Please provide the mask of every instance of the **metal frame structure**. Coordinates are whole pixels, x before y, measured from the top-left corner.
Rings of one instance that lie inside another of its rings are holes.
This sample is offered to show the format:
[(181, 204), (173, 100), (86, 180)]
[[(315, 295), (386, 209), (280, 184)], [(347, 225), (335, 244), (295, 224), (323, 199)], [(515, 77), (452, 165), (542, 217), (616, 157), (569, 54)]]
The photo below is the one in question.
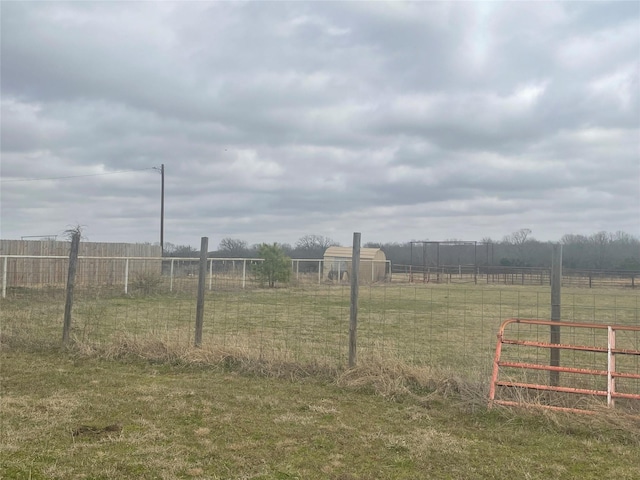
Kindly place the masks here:
[[(496, 404), (511, 406), (528, 406), (520, 402), (496, 399), (496, 387), (512, 387), (542, 391), (551, 391), (565, 393), (607, 397), (608, 407), (615, 407), (615, 399), (627, 399), (640, 400), (640, 394), (616, 392), (616, 378), (640, 379), (640, 374), (616, 371), (616, 355), (627, 355), (640, 356), (640, 347), (633, 349), (624, 349), (616, 348), (616, 331), (623, 331), (640, 332), (640, 326), (609, 325), (603, 324), (565, 322), (542, 320), (512, 318), (504, 321), (500, 326), (493, 365), (489, 397), (489, 408)], [(502, 346), (506, 344), (528, 347), (553, 349), (557, 351), (566, 350), (601, 353), (607, 355), (607, 365), (606, 370), (601, 370), (504, 361), (501, 360)], [(513, 324), (523, 324), (565, 328), (601, 330), (608, 330), (607, 347), (575, 345), (505, 338), (505, 328)], [(607, 377), (607, 390), (598, 390), (551, 385), (499, 380), (500, 367), (548, 371), (552, 374), (558, 375), (562, 372), (574, 374), (581, 374)], [(584, 413), (595, 413), (591, 410), (536, 404), (535, 406), (556, 410)]]
[(410, 255), (409, 276), (410, 282), (414, 281), (413, 273), (414, 259), (414, 245), (422, 245), (422, 262), (423, 260), (422, 271), (423, 277), (422, 281), (425, 283), (429, 283), (430, 279), (430, 271), (427, 265), (427, 256), (426, 254), (428, 245), (436, 245), (436, 281), (440, 282), (440, 246), (474, 246), (474, 261), (473, 265), (474, 269), (474, 281), (478, 282), (476, 278), (478, 268), (477, 261), (477, 251), (478, 245), (485, 245), (487, 249), (487, 260), (489, 257), (489, 246), (493, 247), (493, 243), (489, 243), (473, 241), (428, 241), (410, 241)]

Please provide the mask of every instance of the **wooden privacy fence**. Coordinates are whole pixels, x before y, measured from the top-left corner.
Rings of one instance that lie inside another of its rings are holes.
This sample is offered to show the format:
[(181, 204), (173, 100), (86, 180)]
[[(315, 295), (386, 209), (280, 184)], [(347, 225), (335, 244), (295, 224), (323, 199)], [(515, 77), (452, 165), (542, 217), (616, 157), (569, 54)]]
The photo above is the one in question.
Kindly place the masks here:
[[(7, 288), (42, 288), (46, 287), (61, 288), (66, 285), (69, 263), (69, 258), (61, 256), (45, 256), (37, 257), (13, 255), (14, 256), (2, 256), (2, 295), (6, 296)], [(84, 287), (94, 287), (120, 285), (127, 285), (129, 279), (138, 274), (151, 274), (160, 275), (162, 267), (162, 258), (132, 257), (97, 257), (83, 256), (78, 258), (78, 263), (76, 277), (76, 285)]]
[[(162, 257), (162, 247), (148, 244), (124, 243), (89, 242), (81, 242), (79, 248), (79, 256), (90, 257)], [(0, 240), (0, 255), (40, 257), (45, 256), (60, 256), (68, 258), (71, 245), (71, 241), (58, 241), (12, 240)]]
[[(71, 242), (62, 241), (0, 240), (0, 255), (2, 259), (3, 295), (8, 287), (59, 287), (64, 286), (67, 279), (68, 259)], [(78, 264), (77, 281), (78, 285), (110, 285), (122, 283), (124, 275), (152, 271), (160, 273), (161, 263), (161, 247), (145, 244), (81, 242), (79, 248), (79, 257), (82, 261)]]

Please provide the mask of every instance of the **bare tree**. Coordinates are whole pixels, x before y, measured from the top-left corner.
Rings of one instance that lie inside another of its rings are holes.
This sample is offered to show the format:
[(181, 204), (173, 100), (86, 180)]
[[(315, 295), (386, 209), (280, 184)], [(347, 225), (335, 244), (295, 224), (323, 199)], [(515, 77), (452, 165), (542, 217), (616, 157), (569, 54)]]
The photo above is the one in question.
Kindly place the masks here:
[(73, 241), (74, 236), (78, 235), (82, 240), (86, 240), (86, 237), (84, 235), (85, 225), (75, 224), (77, 225), (69, 225), (67, 229), (63, 232), (63, 236), (70, 241)]
[(309, 258), (322, 258), (327, 248), (331, 246), (339, 246), (339, 243), (329, 237), (327, 237), (320, 235), (305, 235), (298, 240), (295, 245), (295, 251), (298, 256)]
[(177, 245), (169, 243), (165, 243), (164, 256), (167, 257), (193, 258), (199, 256), (199, 250), (195, 248), (188, 245)]
[[(515, 265), (524, 266), (527, 264), (526, 251), (525, 247), (527, 243), (535, 242), (535, 240), (530, 236), (532, 232), (530, 228), (524, 228), (504, 237), (503, 244), (515, 246), (516, 259), (510, 260)], [(501, 263), (505, 260), (506, 259), (502, 259)]]
[(223, 256), (228, 257), (242, 257), (246, 255), (248, 251), (248, 246), (247, 242), (242, 240), (226, 237), (221, 240), (219, 246), (219, 251)]
[(564, 245), (583, 245), (588, 243), (588, 239), (585, 235), (568, 234), (564, 234), (561, 239), (561, 243)]
[(532, 240), (530, 237), (532, 230), (527, 228), (524, 228), (504, 237), (503, 242), (519, 246), (525, 244), (528, 240)]
[(296, 243), (295, 248), (302, 250), (315, 250), (320, 249), (325, 250), (331, 246), (339, 246), (339, 243), (328, 237), (320, 235), (305, 235), (299, 239)]
[(616, 231), (615, 233), (610, 235), (611, 241), (615, 242), (620, 244), (631, 245), (639, 241), (634, 236), (623, 231)]
[(594, 249), (593, 256), (594, 254), (594, 266), (598, 269), (602, 269), (606, 267), (606, 259), (608, 251), (608, 247), (611, 242), (611, 235), (604, 231), (600, 231), (590, 236), (589, 239)]
[(640, 265), (640, 239), (622, 231), (611, 233), (601, 231), (588, 236), (572, 234), (562, 236), (562, 242), (565, 247), (563, 254), (563, 261), (570, 268), (607, 269), (605, 268), (638, 270)]

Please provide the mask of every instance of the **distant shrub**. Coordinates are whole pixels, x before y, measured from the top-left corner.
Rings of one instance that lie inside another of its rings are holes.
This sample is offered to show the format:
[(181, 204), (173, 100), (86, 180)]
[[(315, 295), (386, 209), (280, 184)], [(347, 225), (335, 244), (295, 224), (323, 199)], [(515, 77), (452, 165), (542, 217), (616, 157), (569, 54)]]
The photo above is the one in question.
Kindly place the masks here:
[(140, 272), (135, 274), (134, 278), (130, 285), (130, 289), (132, 293), (148, 294), (159, 293), (163, 280), (160, 274), (153, 272)]
[(258, 248), (258, 256), (264, 259), (262, 263), (256, 264), (253, 268), (261, 284), (266, 284), (271, 288), (275, 287), (276, 282), (286, 283), (289, 282), (291, 273), (291, 259), (287, 257), (281, 247), (274, 243), (273, 245), (263, 244)]

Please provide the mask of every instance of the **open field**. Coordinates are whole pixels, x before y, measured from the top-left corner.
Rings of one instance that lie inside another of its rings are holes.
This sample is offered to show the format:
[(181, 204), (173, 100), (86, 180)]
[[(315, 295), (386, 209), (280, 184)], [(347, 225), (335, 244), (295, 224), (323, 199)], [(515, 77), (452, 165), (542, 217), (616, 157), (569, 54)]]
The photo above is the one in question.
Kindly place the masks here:
[(487, 411), (461, 385), (447, 381), (431, 383), (417, 375), (411, 392), (403, 387), (402, 374), (383, 375), (381, 370), (342, 375), (256, 375), (229, 363), (212, 365), (183, 361), (148, 361), (127, 353), (114, 360), (85, 355), (76, 350), (16, 348), (5, 345), (0, 353), (2, 381), (0, 477), (10, 479), (127, 479), (131, 478), (286, 479), (409, 479), (424, 478), (561, 479), (640, 478), (637, 454), (640, 444), (640, 422), (609, 413), (601, 417), (514, 412), (502, 409)]
[[(203, 348), (194, 348), (195, 293), (161, 294), (134, 292), (127, 296), (101, 291), (78, 291), (73, 311), (72, 344), (61, 348), (64, 297), (60, 291), (15, 291), (1, 302), (1, 449), (0, 478), (158, 478), (335, 479), (402, 478), (639, 478), (640, 420), (617, 411), (604, 411), (596, 417), (486, 408), (488, 382), (498, 326), (507, 317), (549, 318), (549, 287), (477, 287), (446, 285), (375, 285), (360, 288), (357, 370), (347, 370), (349, 306), (349, 288), (324, 285), (312, 288), (213, 290), (206, 295)], [(562, 320), (640, 325), (639, 296), (612, 291), (563, 289)], [(563, 356), (563, 363), (593, 367), (596, 355), (580, 352)], [(564, 339), (577, 343), (596, 342), (592, 334), (572, 332)], [(523, 330), (519, 333), (548, 339), (548, 330)], [(638, 334), (620, 340), (638, 348)], [(632, 372), (640, 371), (638, 362), (628, 365)]]
[[(385, 358), (416, 366), (424, 366), (445, 376), (478, 382), (488, 390), (498, 327), (505, 318), (550, 318), (550, 287), (476, 287), (453, 285), (387, 285), (362, 286), (360, 292), (358, 334), (359, 365), (371, 358)], [(207, 293), (204, 320), (203, 347), (234, 357), (313, 369), (319, 367), (337, 372), (346, 369), (348, 353), (349, 291), (347, 286), (324, 285), (303, 288), (251, 289), (215, 289)], [(73, 313), (72, 339), (84, 350), (109, 351), (130, 344), (156, 342), (172, 349), (186, 349), (193, 345), (196, 303), (193, 291), (171, 294), (135, 291), (127, 296), (103, 290), (81, 291), (77, 293)], [(15, 292), (1, 303), (0, 317), (4, 342), (16, 346), (42, 345), (57, 346), (61, 340), (64, 299), (60, 291), (27, 291)], [(635, 292), (622, 294), (617, 290), (601, 290), (594, 294), (592, 290), (564, 288), (562, 303), (562, 317), (564, 321), (640, 325), (640, 298)], [(564, 352), (561, 365), (576, 368), (606, 369), (606, 355), (581, 352)], [(595, 331), (571, 329), (564, 333), (563, 342), (581, 345), (607, 345), (606, 330)], [(544, 349), (509, 348), (504, 350), (504, 358), (515, 361), (545, 363), (550, 352)], [(606, 377), (564, 374), (565, 386), (606, 390)], [(515, 337), (542, 340), (549, 339), (549, 328), (516, 326)], [(639, 332), (621, 332), (618, 337), (618, 348), (639, 349)], [(618, 368), (636, 374), (640, 374), (640, 357), (618, 357)], [(640, 380), (619, 379), (620, 392), (640, 394)], [(544, 383), (542, 371), (538, 383)]]
[[(358, 339), (359, 352), (364, 355), (373, 353), (393, 356), (405, 362), (453, 371), (458, 375), (485, 373), (490, 372), (498, 327), (505, 318), (550, 318), (550, 292), (548, 287), (477, 287), (446, 285), (375, 285), (360, 288)], [(249, 356), (302, 364), (317, 363), (337, 367), (346, 365), (348, 350), (349, 287), (324, 285), (305, 288), (213, 290), (206, 295), (203, 340), (207, 344), (242, 351)], [(188, 346), (193, 342), (196, 304), (194, 293), (112, 295), (79, 291), (74, 304), (72, 334), (78, 343), (104, 345), (124, 336), (132, 338), (155, 338), (171, 344)], [(4, 335), (19, 341), (56, 341), (61, 338), (64, 298), (60, 294), (48, 295), (40, 291), (29, 291), (2, 300), (0, 316)], [(566, 321), (640, 325), (640, 295), (633, 293), (621, 294), (619, 290), (600, 290), (563, 289), (562, 319)], [(535, 333), (541, 337), (547, 330)]]

